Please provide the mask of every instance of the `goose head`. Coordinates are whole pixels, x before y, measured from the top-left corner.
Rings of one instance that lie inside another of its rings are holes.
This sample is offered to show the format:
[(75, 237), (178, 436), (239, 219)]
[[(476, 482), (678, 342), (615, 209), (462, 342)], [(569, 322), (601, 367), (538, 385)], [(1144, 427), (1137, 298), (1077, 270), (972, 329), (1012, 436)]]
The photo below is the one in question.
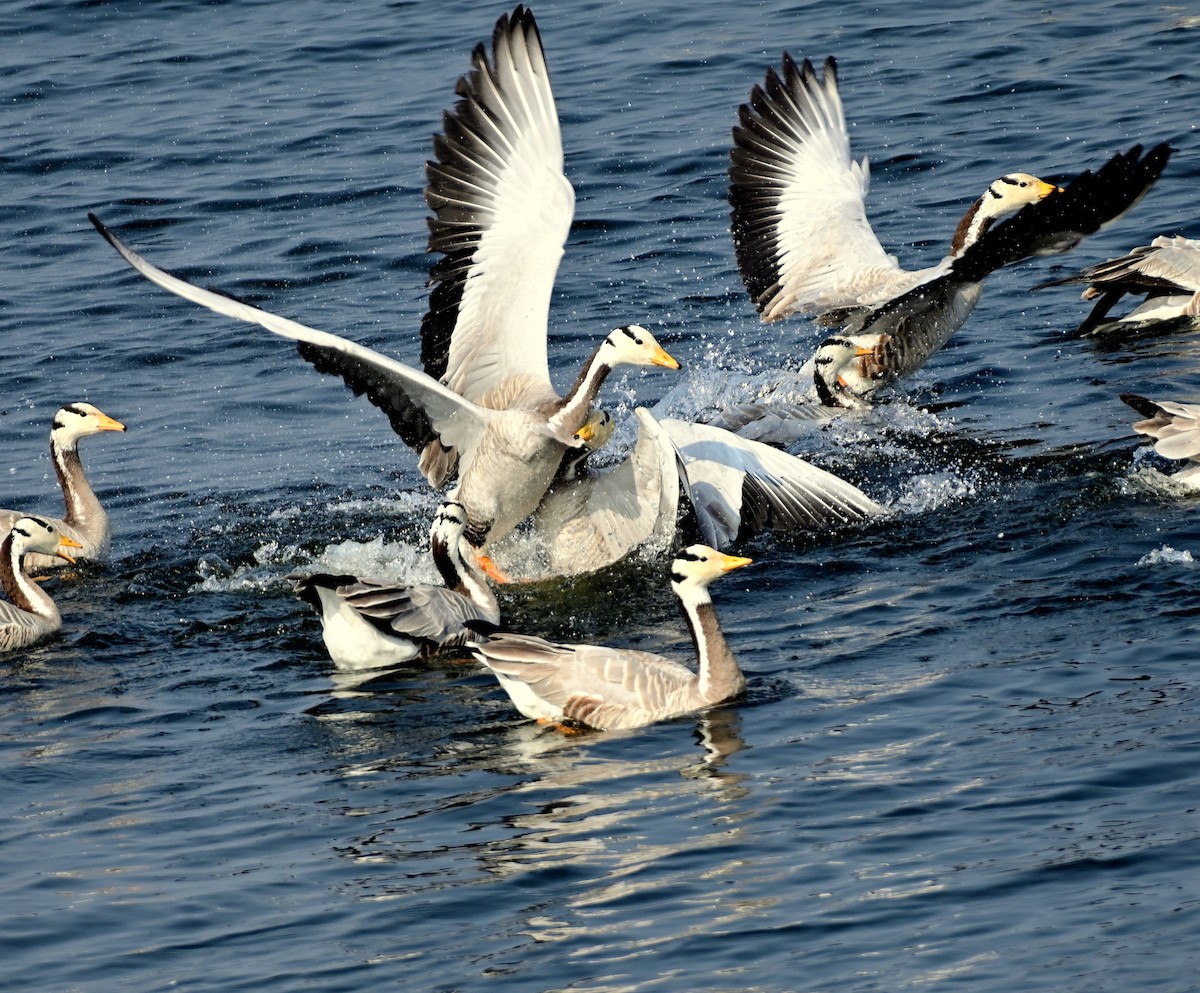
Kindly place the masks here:
[(985, 202), (984, 214), (994, 219), (1010, 214), (1055, 192), (1062, 192), (1061, 188), (1027, 173), (1012, 173), (999, 178), (990, 185), (983, 198)]
[(688, 591), (701, 591), (714, 580), (725, 573), (751, 564), (753, 559), (729, 555), (703, 544), (696, 544), (681, 550), (672, 563), (671, 585), (677, 596), (683, 598)]
[(573, 438), (577, 447), (583, 449), (588, 453), (593, 452), (603, 447), (610, 439), (615, 430), (615, 423), (609, 413), (603, 410), (593, 410), (589, 415), (583, 426), (574, 434)]
[(446, 500), (441, 503), (434, 517), (430, 531), (430, 538), (432, 546), (450, 550), (457, 549), (459, 541), (465, 532), (468, 522), (467, 514), (465, 508), (461, 503), (451, 500)]
[(51, 432), (52, 439), (62, 447), (74, 447), (81, 438), (107, 431), (126, 431), (125, 425), (106, 414), (90, 403), (76, 401), (61, 408), (56, 413)]
[(857, 359), (874, 356), (887, 337), (883, 335), (865, 336), (833, 336), (822, 342), (814, 356), (814, 384), (820, 401), (824, 406), (853, 408), (869, 406), (864, 400), (853, 392), (843, 373), (847, 366)]
[(76, 560), (63, 549), (82, 547), (78, 542), (68, 536), (61, 534), (55, 526), (47, 521), (32, 515), (17, 520), (11, 529), (13, 546), (19, 557), (29, 553), (37, 553), (57, 557), (73, 564)]
[(1031, 204), (1035, 203), (1056, 192), (1062, 192), (1062, 188), (1042, 180), (1030, 174), (1017, 172), (996, 179), (966, 213), (956, 229), (951, 247), (951, 254), (957, 256), (981, 237), (994, 222), (1010, 215)]
[(668, 354), (645, 327), (635, 324), (616, 328), (606, 338), (599, 349), (599, 357), (608, 368), (615, 368), (620, 365), (658, 366), (676, 370), (680, 368), (679, 362)]
[(555, 478), (556, 482), (577, 480), (582, 476), (587, 459), (609, 441), (615, 429), (615, 423), (609, 414), (602, 410), (592, 410), (584, 423), (572, 436), (570, 445), (564, 454), (558, 471)]

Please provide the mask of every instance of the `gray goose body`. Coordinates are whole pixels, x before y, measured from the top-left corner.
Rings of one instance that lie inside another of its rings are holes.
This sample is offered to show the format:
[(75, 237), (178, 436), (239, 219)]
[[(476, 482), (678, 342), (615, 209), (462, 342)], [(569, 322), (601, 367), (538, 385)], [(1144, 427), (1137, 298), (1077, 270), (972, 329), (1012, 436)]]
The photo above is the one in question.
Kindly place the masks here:
[(1023, 172), (1001, 177), (968, 209), (953, 236), (947, 256), (932, 267), (907, 271), (880, 245), (866, 217), (865, 201), (869, 180), (868, 160), (853, 161), (838, 87), (836, 61), (828, 58), (820, 75), (807, 60), (799, 65), (785, 52), (781, 71), (769, 70), (763, 85), (755, 87), (734, 131), (731, 176), (732, 229), (741, 276), (764, 322), (805, 313), (824, 325), (840, 327), (845, 336), (890, 337), (884, 363), (849, 365), (842, 373), (846, 388), (863, 397), (918, 368), (963, 324), (979, 300), (983, 278), (996, 269), (1032, 256), (1065, 251), (1135, 204), (1160, 174), (1171, 151), (1161, 144), (1143, 156), (1140, 145), (1111, 159), (1095, 173), (1085, 172), (1061, 189)]
[[(50, 433), (50, 453), (65, 504), (65, 512), (62, 518), (44, 517), (61, 533), (71, 538), (80, 547), (77, 557), (100, 561), (106, 557), (110, 547), (111, 529), (109, 517), (86, 476), (78, 448), (81, 438), (108, 431), (126, 431), (125, 426), (89, 403), (75, 402), (57, 410)], [(27, 565), (34, 570), (51, 568), (64, 563), (57, 555), (32, 552), (27, 557)], [(6, 533), (25, 512), (0, 508), (0, 534)]]
[(355, 670), (377, 668), (431, 655), (463, 645), (473, 634), (465, 625), (471, 621), (499, 622), (499, 605), (473, 555), (465, 555), (462, 545), (467, 519), (463, 505), (448, 500), (439, 507), (431, 527), (430, 540), (433, 559), (445, 585), (388, 583), (349, 576), (291, 574), (287, 578), (295, 582), (301, 598), (314, 606), (321, 618), (323, 637), (328, 653), (340, 670)]
[(28, 576), (29, 558), (34, 555), (49, 557), (70, 563), (75, 560), (63, 549), (78, 547), (78, 543), (60, 532), (56, 526), (47, 520), (31, 516), (22, 516), (11, 525), (0, 543), (0, 583), (8, 599), (0, 601), (0, 653), (30, 646), (47, 638), (61, 628), (61, 615), (53, 600)]
[(746, 682), (718, 624), (707, 587), (720, 574), (749, 564), (749, 559), (729, 556), (707, 546), (695, 545), (684, 550), (672, 564), (672, 586), (686, 618), (698, 658), (698, 670), (662, 656), (641, 651), (588, 645), (558, 645), (534, 636), (499, 632), (472, 646), (476, 659), (495, 675), (519, 711), (528, 718), (548, 722), (572, 722), (602, 731), (634, 728), (703, 710), (741, 695)]

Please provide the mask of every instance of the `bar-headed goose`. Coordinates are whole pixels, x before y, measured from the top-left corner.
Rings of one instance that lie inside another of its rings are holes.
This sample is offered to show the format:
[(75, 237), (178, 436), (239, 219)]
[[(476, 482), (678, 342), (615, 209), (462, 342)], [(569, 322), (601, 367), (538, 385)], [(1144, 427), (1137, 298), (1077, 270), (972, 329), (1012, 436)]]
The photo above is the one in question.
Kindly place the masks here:
[(195, 286), (148, 263), (90, 214), (97, 229), (139, 273), (164, 288), (224, 315), (253, 323), (298, 342), (299, 355), (321, 372), (335, 374), (387, 414), (396, 433), (419, 454), (422, 473), (438, 489), (458, 476), (457, 498), (468, 510), (468, 540), (478, 547), (503, 537), (537, 507), (610, 370), (622, 364), (679, 368), (647, 329), (634, 325), (617, 328), (604, 339), (564, 397), (551, 385), (546, 345), (551, 290), (573, 214), (574, 192), (563, 172), (561, 138), (539, 34), (532, 15), (520, 5), (496, 24), (491, 62), (481, 44), (473, 54), (474, 70), (458, 81), (459, 104), (445, 116), (445, 134), (435, 140), (436, 161), (429, 165), (430, 249), (445, 256), (433, 266), (430, 309), (422, 325), (422, 372), (360, 345)]
[[(1035, 289), (1066, 284), (1087, 283), (1081, 299), (1096, 301), (1092, 311), (1075, 332), (1082, 336), (1108, 324), (1115, 326), (1200, 318), (1200, 242), (1180, 236), (1158, 236), (1147, 246), (1139, 246), (1126, 255), (1091, 266), (1073, 275), (1039, 284)], [(1104, 321), (1110, 310), (1125, 294), (1144, 295), (1143, 302), (1127, 314), (1112, 322)]]
[(907, 272), (882, 248), (867, 219), (864, 205), (869, 176), (867, 160), (853, 162), (838, 85), (835, 59), (828, 58), (820, 75), (808, 60), (799, 65), (785, 52), (781, 71), (769, 69), (763, 86), (756, 85), (733, 133), (731, 176), (732, 231), (741, 276), (764, 322), (775, 321), (797, 313), (810, 315), (826, 326), (840, 326), (846, 335), (890, 335), (886, 363), (852, 362), (841, 372), (848, 389), (862, 396), (919, 368), (964, 323), (980, 296), (982, 280), (995, 269), (1028, 257), (1065, 251), (1131, 207), (1153, 185), (1171, 151), (1162, 143), (1143, 155), (1140, 145), (1111, 159), (1096, 172), (1084, 172), (1062, 189), (1023, 172), (999, 177), (969, 208), (955, 230), (947, 255), (933, 267)]
[[(762, 531), (821, 531), (845, 526), (884, 513), (884, 509), (856, 487), (802, 459), (715, 427), (674, 419), (658, 419), (645, 408), (637, 408), (638, 438), (633, 450), (616, 466), (579, 472), (552, 487), (530, 523), (543, 551), (548, 575), (574, 575), (601, 569), (635, 551), (649, 556), (669, 549), (679, 534), (694, 534), (707, 544), (723, 549)], [(599, 444), (612, 431), (609, 422), (594, 427), (590, 422), (581, 431), (585, 445)]]
[[(62, 407), (55, 415), (50, 434), (50, 453), (64, 499), (65, 513), (63, 519), (45, 518), (61, 533), (71, 538), (79, 548), (78, 557), (96, 560), (104, 558), (109, 549), (111, 529), (108, 516), (86, 476), (78, 449), (80, 439), (103, 432), (127, 430), (125, 425), (106, 414), (90, 403), (76, 402)], [(62, 556), (29, 552), (27, 561), (30, 569), (43, 569), (62, 564)], [(0, 510), (0, 533), (6, 533), (24, 513), (16, 510)]]
[(63, 549), (80, 547), (79, 542), (60, 532), (52, 521), (32, 516), (22, 516), (13, 523), (0, 543), (0, 583), (9, 601), (0, 601), (0, 653), (29, 646), (58, 631), (61, 626), (61, 614), (52, 599), (28, 576), (29, 558), (34, 555), (62, 560), (72, 564), (76, 560)]
[(1155, 452), (1167, 459), (1185, 460), (1190, 464), (1170, 478), (1192, 487), (1200, 488), (1200, 404), (1150, 400), (1132, 393), (1122, 393), (1119, 398), (1144, 418), (1132, 425), (1135, 431), (1154, 439)]
[(444, 501), (436, 512), (429, 535), (434, 563), (446, 585), (387, 583), (350, 576), (289, 574), (301, 598), (312, 605), (320, 615), (325, 645), (333, 662), (342, 670), (358, 670), (393, 665), (462, 645), (473, 633), (464, 626), (467, 621), (499, 622), (499, 605), (472, 553), (465, 555), (462, 545), (467, 519), (463, 506), (453, 501)]
[(672, 588), (679, 600), (698, 655), (698, 672), (663, 656), (642, 651), (586, 645), (559, 645), (534, 636), (497, 632), (472, 645), (474, 656), (495, 675), (523, 716), (546, 722), (570, 722), (601, 730), (632, 728), (700, 711), (740, 695), (746, 682), (719, 626), (707, 586), (722, 574), (749, 564), (751, 559), (730, 556), (704, 545), (693, 545), (682, 551), (672, 564)]

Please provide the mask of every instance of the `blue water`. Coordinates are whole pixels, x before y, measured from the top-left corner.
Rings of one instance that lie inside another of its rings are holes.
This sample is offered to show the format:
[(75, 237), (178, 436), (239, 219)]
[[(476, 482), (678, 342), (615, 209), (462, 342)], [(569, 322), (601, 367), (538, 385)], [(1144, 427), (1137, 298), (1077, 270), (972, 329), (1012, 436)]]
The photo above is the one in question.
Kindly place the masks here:
[[(2, 506), (58, 508), (45, 439), (56, 407), (86, 398), (129, 425), (128, 434), (87, 440), (83, 457), (115, 520), (113, 560), (48, 583), (66, 618), (61, 639), (0, 663), (0, 986), (23, 991), (782, 991), (1192, 991), (1200, 958), (1200, 678), (1197, 674), (1197, 500), (1178, 494), (1131, 432), (1119, 391), (1200, 398), (1200, 332), (1081, 342), (1067, 334), (1087, 311), (1069, 287), (1029, 294), (1031, 284), (1174, 231), (1197, 237), (1200, 22), (1183, 7), (1148, 2), (883, 5), (863, 3), (537, 3), (579, 208), (552, 307), (554, 375), (567, 384), (600, 333), (641, 320), (686, 364), (683, 373), (615, 375), (604, 404), (624, 416), (638, 403), (697, 418), (800, 365), (818, 337), (804, 321), (761, 328), (739, 282), (728, 237), (724, 174), (736, 108), (782, 51), (838, 59), (855, 150), (874, 164), (870, 213), (883, 242), (911, 267), (937, 259), (961, 211), (997, 174), (1018, 169), (1063, 178), (1141, 140), (1178, 149), (1161, 182), (1135, 211), (1072, 254), (996, 274), (968, 326), (879, 410), (802, 439), (797, 448), (893, 508), (890, 518), (845, 534), (760, 537), (747, 550), (759, 563), (714, 589), (719, 613), (751, 683), (746, 700), (706, 716), (627, 733), (566, 738), (521, 721), (497, 686), (469, 665), (413, 666), (358, 686), (333, 675), (314, 620), (280, 577), (317, 563), (396, 577), (433, 575), (421, 549), (436, 502), (379, 412), (305, 366), (285, 342), (174, 299), (134, 275), (90, 229), (91, 209), (154, 261), (298, 319), (416, 361), (427, 274), (422, 165), (472, 49), (505, 7), (459, 2), (12, 2), (6, 6), (0, 61), (0, 233)], [(556, 586), (504, 592), (507, 621), (551, 636), (687, 652), (660, 562)]]

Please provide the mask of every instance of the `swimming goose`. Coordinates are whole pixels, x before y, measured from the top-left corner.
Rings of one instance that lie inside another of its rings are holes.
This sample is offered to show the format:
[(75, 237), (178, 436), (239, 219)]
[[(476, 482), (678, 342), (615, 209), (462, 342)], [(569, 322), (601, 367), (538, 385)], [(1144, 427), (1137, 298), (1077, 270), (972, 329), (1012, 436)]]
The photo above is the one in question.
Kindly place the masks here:
[(682, 607), (698, 656), (699, 666), (696, 672), (678, 662), (649, 652), (587, 645), (557, 645), (534, 636), (498, 632), (471, 646), (476, 659), (494, 674), (523, 716), (545, 722), (570, 722), (601, 730), (632, 728), (699, 711), (740, 695), (746, 683), (717, 621), (707, 586), (718, 576), (751, 563), (750, 559), (726, 555), (706, 545), (692, 545), (680, 553), (672, 565), (672, 587)]
[(864, 204), (869, 176), (867, 160), (853, 162), (837, 81), (836, 60), (827, 59), (821, 76), (807, 59), (800, 66), (785, 52), (781, 72), (772, 68), (740, 110), (740, 125), (733, 131), (731, 178), (732, 232), (741, 276), (765, 323), (802, 312), (829, 326), (841, 326), (845, 335), (891, 335), (885, 364), (851, 362), (841, 373), (848, 389), (862, 397), (917, 369), (964, 323), (980, 296), (982, 280), (995, 269), (1028, 257), (1065, 251), (1131, 207), (1153, 185), (1171, 151), (1162, 143), (1143, 156), (1140, 145), (1114, 157), (1096, 172), (1084, 172), (1062, 189), (1023, 172), (1000, 177), (971, 205), (956, 229), (947, 255), (933, 267), (907, 272), (883, 249), (867, 221)]
[(0, 583), (9, 601), (0, 601), (0, 653), (29, 646), (52, 634), (61, 627), (61, 614), (52, 599), (28, 576), (29, 560), (32, 555), (60, 559), (72, 564), (76, 560), (63, 549), (81, 547), (74, 539), (60, 532), (53, 522), (33, 516), (22, 516), (14, 522), (0, 544)]
[(1168, 321), (1176, 318), (1200, 318), (1200, 242), (1180, 236), (1158, 236), (1147, 246), (1139, 246), (1126, 255), (1097, 264), (1065, 278), (1052, 280), (1038, 285), (1034, 289), (1073, 283), (1089, 283), (1081, 295), (1084, 300), (1099, 298), (1088, 316), (1075, 332), (1080, 335), (1088, 334), (1105, 323), (1105, 317), (1124, 294), (1144, 294), (1144, 301), (1129, 313), (1111, 323), (1115, 325)]
[(1182, 403), (1171, 401), (1153, 401), (1132, 393), (1122, 393), (1119, 398), (1146, 419), (1133, 423), (1133, 429), (1137, 432), (1155, 439), (1154, 450), (1165, 458), (1189, 461), (1188, 467), (1173, 475), (1172, 479), (1191, 486), (1200, 487), (1200, 404)]
[[(532, 519), (535, 534), (543, 537), (548, 572), (553, 575), (572, 575), (598, 570), (637, 550), (650, 555), (671, 547), (679, 531), (680, 493), (686, 497), (686, 532), (694, 531), (705, 543), (723, 549), (764, 530), (786, 531), (823, 530), (844, 526), (884, 513), (883, 508), (851, 484), (799, 458), (715, 427), (674, 419), (657, 419), (645, 408), (637, 408), (638, 441), (625, 460), (610, 469), (581, 471), (551, 488)], [(599, 425), (587, 424), (579, 433), (586, 446), (599, 446), (613, 430), (605, 414)]]
[[(78, 442), (84, 437), (108, 431), (126, 431), (126, 426), (85, 401), (67, 404), (56, 412), (50, 435), (50, 454), (65, 501), (65, 514), (63, 519), (46, 518), (61, 533), (71, 538), (80, 550), (77, 556), (94, 560), (103, 559), (109, 550), (111, 530), (108, 516), (86, 477), (78, 449)], [(62, 556), (30, 552), (27, 562), (31, 569), (46, 569), (62, 563)], [(24, 513), (16, 510), (0, 510), (0, 533), (6, 533)]]
[(499, 605), (473, 555), (464, 555), (461, 546), (467, 522), (466, 510), (458, 502), (446, 501), (439, 506), (429, 533), (434, 562), (445, 585), (415, 584), (392, 584), (349, 576), (289, 574), (301, 598), (313, 606), (321, 616), (323, 638), (330, 657), (341, 670), (357, 670), (393, 665), (461, 645), (474, 634), (463, 625), (469, 619), (499, 623)]
[(561, 139), (540, 38), (532, 15), (521, 6), (497, 21), (490, 63), (481, 44), (473, 54), (474, 70), (458, 81), (459, 104), (445, 116), (445, 134), (434, 140), (437, 161), (429, 164), (430, 249), (445, 255), (432, 269), (430, 307), (422, 326), (423, 373), (369, 349), (192, 284), (155, 267), (125, 245), (91, 214), (96, 228), (139, 273), (166, 289), (227, 316), (257, 324), (298, 342), (300, 355), (320, 372), (335, 374), (387, 414), (394, 429), (420, 455), (419, 468), (436, 489), (459, 477), (458, 499), (468, 509), (468, 540), (479, 548), (506, 535), (536, 508), (610, 370), (623, 364), (679, 368), (648, 330), (635, 324), (613, 330), (599, 346), (565, 397), (551, 386), (546, 346), (550, 294), (573, 214), (574, 193), (562, 170)]

